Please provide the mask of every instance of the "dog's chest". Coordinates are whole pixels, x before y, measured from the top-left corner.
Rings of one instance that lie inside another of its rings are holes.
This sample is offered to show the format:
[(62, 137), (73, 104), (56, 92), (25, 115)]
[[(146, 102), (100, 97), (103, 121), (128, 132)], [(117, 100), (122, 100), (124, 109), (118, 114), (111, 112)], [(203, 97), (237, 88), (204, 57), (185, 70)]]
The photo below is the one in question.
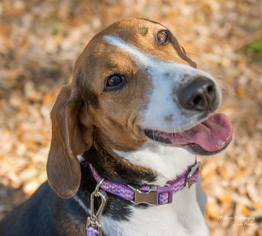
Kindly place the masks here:
[(147, 235), (160, 235), (158, 234), (165, 235), (174, 235), (175, 231), (175, 227), (177, 230), (177, 226), (176, 224), (177, 220), (177, 216), (172, 211), (172, 209), (168, 209), (168, 211), (166, 207), (161, 207), (161, 209), (156, 208), (152, 208), (145, 210), (135, 209), (131, 218), (129, 222), (127, 222), (120, 224), (121, 230), (122, 228), (120, 235)]
[(109, 218), (105, 218), (104, 221), (103, 227), (107, 236), (135, 236), (133, 235), (140, 236), (156, 236), (163, 235), (167, 236), (176, 235), (175, 232), (179, 232), (178, 229), (180, 226), (176, 224), (178, 220), (173, 207), (171, 206), (162, 206), (158, 207), (151, 207), (147, 209), (139, 209), (132, 206), (132, 215), (128, 221), (116, 221)]
[(132, 213), (127, 221), (123, 220), (117, 221), (109, 217), (103, 217), (103, 230), (107, 236), (177, 236), (190, 236), (194, 231), (194, 235), (204, 236), (208, 235), (206, 227), (204, 223), (202, 215), (197, 205), (193, 194), (194, 190), (193, 189), (179, 192), (174, 198), (174, 202), (171, 204), (160, 206), (156, 206), (145, 208), (141, 208), (131, 207)]

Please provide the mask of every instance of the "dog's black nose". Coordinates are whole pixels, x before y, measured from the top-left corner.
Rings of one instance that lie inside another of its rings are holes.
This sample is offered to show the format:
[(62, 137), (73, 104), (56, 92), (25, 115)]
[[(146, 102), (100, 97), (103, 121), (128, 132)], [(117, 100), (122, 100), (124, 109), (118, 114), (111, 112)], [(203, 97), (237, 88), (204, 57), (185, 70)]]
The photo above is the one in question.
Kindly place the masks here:
[(215, 84), (212, 80), (205, 77), (199, 77), (186, 84), (179, 92), (178, 98), (182, 107), (188, 110), (197, 111), (208, 111), (213, 110), (217, 103), (216, 101), (217, 99), (217, 93), (216, 89)]

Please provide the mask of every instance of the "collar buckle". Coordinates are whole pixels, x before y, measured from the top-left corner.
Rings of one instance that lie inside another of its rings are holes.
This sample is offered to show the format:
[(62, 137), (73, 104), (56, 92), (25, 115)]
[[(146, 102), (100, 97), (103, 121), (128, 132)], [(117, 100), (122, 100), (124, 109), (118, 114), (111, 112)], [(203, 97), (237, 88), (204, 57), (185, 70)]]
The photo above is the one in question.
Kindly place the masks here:
[(132, 202), (137, 205), (140, 204), (158, 205), (159, 205), (158, 200), (158, 196), (157, 187), (155, 186), (149, 189), (149, 191), (145, 192), (144, 192), (139, 189), (133, 187), (129, 185), (128, 185), (134, 192), (134, 200)]

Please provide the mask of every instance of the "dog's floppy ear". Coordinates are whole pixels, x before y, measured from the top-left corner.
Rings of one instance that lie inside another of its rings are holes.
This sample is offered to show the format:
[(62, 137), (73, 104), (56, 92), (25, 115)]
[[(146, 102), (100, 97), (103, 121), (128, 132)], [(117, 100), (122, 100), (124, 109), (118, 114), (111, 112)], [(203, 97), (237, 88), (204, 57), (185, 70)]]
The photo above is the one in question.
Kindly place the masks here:
[(77, 156), (82, 154), (91, 146), (92, 142), (91, 131), (88, 132), (91, 137), (83, 139), (83, 129), (93, 129), (89, 127), (82, 128), (79, 120), (82, 104), (80, 96), (72, 89), (71, 84), (63, 87), (55, 103), (51, 112), (52, 128), (52, 137), (47, 166), (48, 182), (55, 192), (62, 198), (71, 198), (77, 191), (80, 184), (81, 176), (80, 165)]

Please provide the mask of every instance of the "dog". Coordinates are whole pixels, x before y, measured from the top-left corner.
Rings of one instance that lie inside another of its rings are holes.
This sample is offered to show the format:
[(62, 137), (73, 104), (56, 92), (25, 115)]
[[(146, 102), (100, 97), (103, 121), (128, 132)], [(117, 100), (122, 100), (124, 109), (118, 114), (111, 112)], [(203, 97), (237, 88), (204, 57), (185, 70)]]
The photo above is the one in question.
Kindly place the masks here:
[[(196, 63), (187, 56), (185, 49), (181, 46), (176, 38), (165, 26), (150, 20), (138, 18), (129, 18), (113, 24), (92, 38), (75, 63), (71, 82), (63, 87), (51, 111), (52, 129), (52, 137), (47, 166), (48, 182), (44, 183), (29, 200), (19, 206), (0, 223), (0, 236), (46, 235), (51, 236), (61, 235), (65, 236), (85, 235), (93, 230), (96, 234), (111, 236), (168, 236), (209, 235), (208, 230), (196, 198), (196, 188), (194, 184), (198, 174), (195, 161), (196, 155), (212, 155), (226, 148), (232, 137), (232, 127), (230, 121), (223, 113), (215, 113), (221, 102), (220, 90), (214, 78), (209, 74), (197, 68)], [(163, 196), (158, 193), (159, 189), (164, 191)], [(141, 190), (145, 187), (151, 190)]]

